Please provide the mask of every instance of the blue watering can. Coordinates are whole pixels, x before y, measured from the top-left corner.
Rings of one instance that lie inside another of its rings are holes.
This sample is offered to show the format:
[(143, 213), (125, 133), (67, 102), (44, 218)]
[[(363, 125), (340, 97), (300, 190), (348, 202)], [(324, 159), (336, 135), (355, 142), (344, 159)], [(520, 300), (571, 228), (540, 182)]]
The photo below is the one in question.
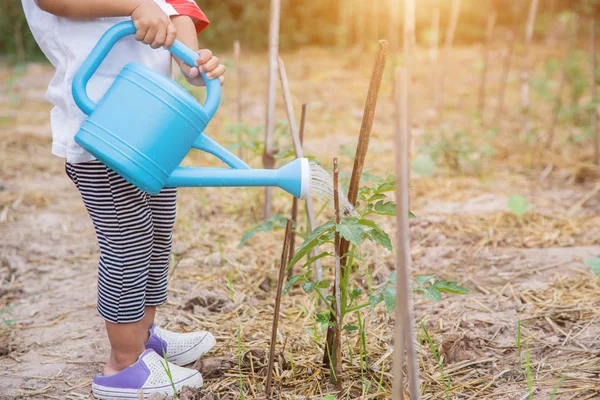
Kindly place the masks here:
[[(75, 137), (75, 141), (102, 162), (130, 182), (148, 193), (157, 194), (164, 187), (224, 187), (247, 186), (277, 186), (299, 198), (306, 198), (310, 189), (310, 168), (307, 158), (298, 159), (277, 170), (251, 169), (247, 164), (206, 135), (204, 130), (216, 112), (220, 102), (221, 88), (219, 80), (208, 80), (202, 72), (207, 88), (207, 96), (204, 105), (200, 105), (185, 89), (172, 80), (138, 63), (130, 63), (125, 66), (97, 105), (88, 96), (86, 90), (87, 83), (108, 53), (119, 39), (137, 32), (133, 22), (125, 21), (114, 26), (105, 33), (80, 68), (74, 78), (72, 89), (74, 99), (79, 108), (88, 116)], [(183, 167), (179, 166), (192, 147), (214, 155), (231, 168)], [(170, 49), (171, 53), (193, 67), (198, 54), (176, 40)]]

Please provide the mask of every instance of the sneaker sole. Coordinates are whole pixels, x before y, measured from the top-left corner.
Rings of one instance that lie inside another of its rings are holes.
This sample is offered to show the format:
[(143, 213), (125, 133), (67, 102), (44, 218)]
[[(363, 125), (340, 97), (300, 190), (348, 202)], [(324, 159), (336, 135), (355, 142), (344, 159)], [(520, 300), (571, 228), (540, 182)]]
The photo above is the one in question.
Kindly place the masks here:
[[(172, 386), (170, 385), (159, 387), (136, 389), (121, 389), (99, 385), (92, 383), (92, 393), (95, 398), (101, 400), (138, 400), (142, 397), (140, 396), (143, 392), (143, 398), (146, 399), (156, 393), (163, 395), (172, 396), (175, 394)], [(186, 386), (197, 389), (202, 387), (203, 383), (202, 375), (199, 372), (191, 376), (178, 382), (174, 383), (177, 394), (180, 392), (183, 386)]]
[(207, 333), (201, 341), (195, 346), (185, 352), (169, 357), (168, 356), (168, 361), (176, 365), (180, 366), (184, 366), (192, 363), (196, 361), (210, 351), (216, 344), (216, 340), (211, 333)]

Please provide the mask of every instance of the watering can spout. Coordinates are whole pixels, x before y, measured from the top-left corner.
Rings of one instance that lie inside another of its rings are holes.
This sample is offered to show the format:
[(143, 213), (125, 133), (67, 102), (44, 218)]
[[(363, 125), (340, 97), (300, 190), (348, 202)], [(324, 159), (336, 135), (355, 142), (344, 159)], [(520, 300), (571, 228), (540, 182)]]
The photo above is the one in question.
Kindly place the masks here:
[(165, 186), (170, 187), (244, 187), (273, 186), (278, 187), (298, 198), (304, 199), (309, 195), (311, 178), (308, 158), (299, 158), (277, 170), (263, 169), (239, 169), (194, 167), (180, 167), (175, 169), (169, 177)]

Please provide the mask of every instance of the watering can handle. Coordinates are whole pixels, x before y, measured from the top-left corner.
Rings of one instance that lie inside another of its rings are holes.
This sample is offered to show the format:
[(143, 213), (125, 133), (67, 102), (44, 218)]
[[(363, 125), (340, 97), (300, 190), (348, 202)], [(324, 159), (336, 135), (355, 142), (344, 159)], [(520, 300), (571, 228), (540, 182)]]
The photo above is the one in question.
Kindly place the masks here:
[[(90, 115), (96, 107), (96, 104), (88, 97), (86, 88), (89, 80), (118, 40), (126, 36), (136, 34), (136, 29), (132, 21), (124, 21), (113, 26), (104, 34), (83, 63), (76, 74), (73, 80), (72, 87), (73, 96), (75, 101), (78, 106), (86, 115)], [(209, 119), (213, 117), (216, 112), (220, 102), (221, 92), (221, 87), (219, 79), (207, 79), (205, 73), (201, 72), (202, 77), (206, 83), (207, 89), (207, 95), (206, 100), (203, 106), (209, 117)], [(198, 54), (176, 39), (169, 51), (190, 66), (194, 67)]]

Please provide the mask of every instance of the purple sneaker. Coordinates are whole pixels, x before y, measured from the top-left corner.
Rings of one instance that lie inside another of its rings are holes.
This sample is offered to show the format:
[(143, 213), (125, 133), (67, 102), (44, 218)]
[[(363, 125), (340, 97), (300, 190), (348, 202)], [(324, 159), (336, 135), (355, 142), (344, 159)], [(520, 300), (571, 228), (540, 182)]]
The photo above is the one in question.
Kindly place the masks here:
[(171, 396), (180, 391), (183, 386), (194, 388), (200, 388), (203, 384), (203, 379), (200, 373), (195, 370), (181, 367), (168, 363), (168, 368), (171, 374), (172, 381), (165, 370), (167, 366), (164, 360), (154, 350), (146, 350), (133, 365), (114, 375), (106, 377), (100, 373), (93, 379), (92, 392), (96, 399), (106, 400), (145, 399), (155, 393)]
[(214, 336), (208, 332), (203, 331), (186, 333), (178, 333), (159, 328), (153, 325), (150, 330), (150, 336), (148, 341), (145, 345), (146, 349), (152, 349), (161, 356), (165, 355), (170, 363), (181, 366), (193, 363), (213, 348), (216, 343)]

